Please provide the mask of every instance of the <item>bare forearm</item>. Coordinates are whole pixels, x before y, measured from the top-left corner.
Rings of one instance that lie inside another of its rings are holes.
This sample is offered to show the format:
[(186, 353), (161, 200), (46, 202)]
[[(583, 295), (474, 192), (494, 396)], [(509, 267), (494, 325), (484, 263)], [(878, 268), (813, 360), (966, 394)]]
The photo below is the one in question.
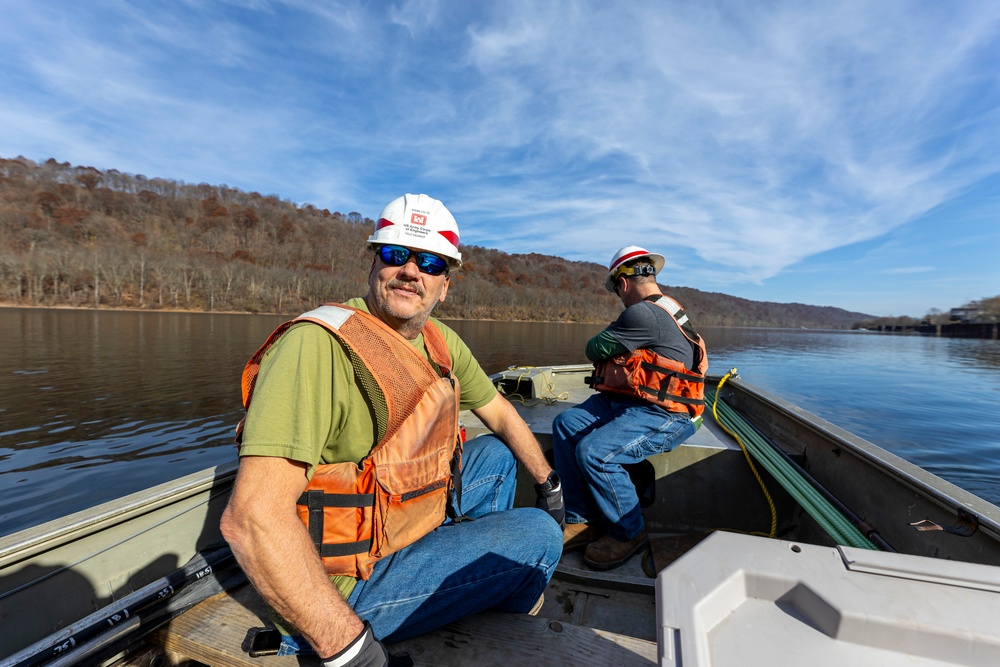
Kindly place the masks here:
[(267, 535), (253, 529), (243, 538), (233, 543), (234, 554), (253, 585), (274, 610), (299, 630), (320, 656), (332, 655), (348, 644), (361, 631), (362, 623), (331, 583), (316, 554), (302, 525), (298, 524), (290, 530), (279, 530), (274, 526), (268, 527)]
[(523, 429), (514, 429), (508, 433), (500, 436), (532, 477), (537, 484), (545, 481), (552, 469), (545, 457), (537, 440), (525, 424)]
[(361, 632), (362, 623), (330, 581), (311, 542), (307, 531), (294, 512), (294, 495), (275, 488), (274, 478), (281, 478), (274, 470), (244, 459), (230, 503), (222, 517), (221, 529), (237, 560), (254, 586), (271, 607), (299, 630), (321, 657), (335, 654)]

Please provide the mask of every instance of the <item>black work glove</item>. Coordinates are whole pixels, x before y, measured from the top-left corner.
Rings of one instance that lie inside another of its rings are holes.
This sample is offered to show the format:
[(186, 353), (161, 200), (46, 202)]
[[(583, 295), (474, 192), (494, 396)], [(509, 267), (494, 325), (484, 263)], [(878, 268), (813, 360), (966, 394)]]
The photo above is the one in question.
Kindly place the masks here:
[(364, 621), (364, 626), (361, 632), (354, 640), (338, 653), (321, 661), (325, 667), (411, 667), (413, 663), (408, 654), (390, 656), (384, 645), (376, 639), (368, 621)]
[(565, 509), (562, 492), (561, 481), (556, 472), (552, 471), (544, 483), (534, 485), (537, 494), (536, 507), (548, 513), (560, 526), (560, 528), (565, 528)]

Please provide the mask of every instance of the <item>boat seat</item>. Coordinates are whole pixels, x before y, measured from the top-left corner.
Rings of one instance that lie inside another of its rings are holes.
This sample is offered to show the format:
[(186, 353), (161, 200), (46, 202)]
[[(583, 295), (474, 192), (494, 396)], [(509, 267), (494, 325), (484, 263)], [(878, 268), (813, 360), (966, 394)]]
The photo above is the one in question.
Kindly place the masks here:
[[(572, 656), (588, 655), (594, 658), (593, 664), (636, 665), (656, 665), (656, 642), (649, 641), (539, 616), (493, 612), (485, 612), (449, 625), (434, 632), (388, 646), (390, 652), (408, 652), (416, 665), (525, 664), (571, 665)], [(250, 628), (265, 625), (267, 617), (265, 605), (251, 585), (245, 584), (228, 593), (221, 593), (204, 601), (154, 633), (148, 641), (163, 648), (167, 665), (195, 665), (199, 663), (216, 667), (286, 667), (290, 665), (319, 666), (318, 659), (310, 657), (295, 658), (271, 656), (252, 658), (241, 649)]]

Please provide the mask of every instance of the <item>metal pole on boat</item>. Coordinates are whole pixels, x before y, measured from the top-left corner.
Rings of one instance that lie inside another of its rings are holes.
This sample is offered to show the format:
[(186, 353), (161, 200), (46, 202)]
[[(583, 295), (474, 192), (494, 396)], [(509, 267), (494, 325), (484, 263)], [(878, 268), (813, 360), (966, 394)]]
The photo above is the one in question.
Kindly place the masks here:
[(153, 620), (164, 621), (185, 605), (190, 606), (222, 589), (220, 581), (227, 578), (233, 569), (241, 575), (228, 545), (196, 554), (185, 566), (129, 595), (63, 630), (43, 639), (0, 663), (0, 667), (37, 667), (41, 665), (75, 665), (112, 645), (118, 646), (122, 649), (137, 638), (134, 633), (140, 630), (151, 631), (157, 624)]
[(831, 492), (820, 483), (811, 475), (786, 452), (776, 445), (753, 424), (748, 421), (747, 423), (753, 431), (777, 453), (791, 467), (819, 493), (851, 521), (864, 535), (878, 546), (880, 550), (895, 553), (896, 551), (879, 533), (875, 528), (863, 520)]

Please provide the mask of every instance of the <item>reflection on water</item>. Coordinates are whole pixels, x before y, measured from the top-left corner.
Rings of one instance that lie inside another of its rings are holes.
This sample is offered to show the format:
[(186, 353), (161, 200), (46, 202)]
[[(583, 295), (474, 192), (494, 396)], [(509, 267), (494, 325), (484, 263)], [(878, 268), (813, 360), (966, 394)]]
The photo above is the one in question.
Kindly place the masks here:
[[(15, 309), (0, 309), (0, 332), (6, 347), (0, 359), (0, 534), (6, 534), (234, 458), (233, 428), (240, 417), (239, 375), (246, 360), (283, 318), (268, 316)], [(702, 332), (709, 347), (710, 373), (719, 374), (735, 366), (746, 381), (785, 398), (993, 502), (1000, 503), (1000, 341), (834, 332), (706, 328)], [(598, 325), (467, 321), (447, 321), (467, 341), (488, 374), (515, 364), (530, 365), (585, 363), (584, 343), (602, 327)]]
[(6, 352), (0, 359), (0, 534), (4, 534), (236, 458), (232, 430), (240, 415), (239, 374), (246, 360), (281, 318), (232, 315), (77, 311), (69, 310), (0, 309), (0, 336), (5, 342)]
[(453, 328), (467, 343), (486, 372), (493, 373), (503, 370), (512, 365), (528, 366), (587, 363), (584, 347), (587, 340), (601, 330), (602, 326), (591, 324), (559, 324), (532, 322), (486, 321), (463, 321), (449, 320), (445, 323)]

